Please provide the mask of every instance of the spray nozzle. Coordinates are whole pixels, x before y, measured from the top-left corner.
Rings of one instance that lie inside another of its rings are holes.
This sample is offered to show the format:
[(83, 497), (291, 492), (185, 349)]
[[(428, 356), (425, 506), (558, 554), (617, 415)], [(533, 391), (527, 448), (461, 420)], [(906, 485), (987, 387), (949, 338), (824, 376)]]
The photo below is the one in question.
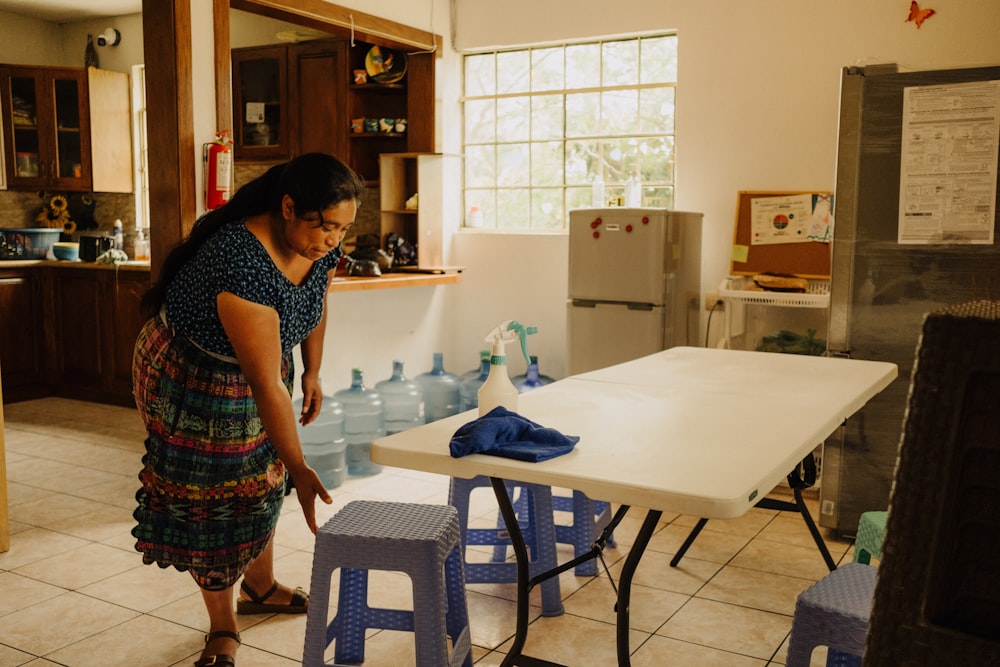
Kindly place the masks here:
[(537, 333), (538, 329), (534, 326), (525, 326), (514, 320), (510, 320), (503, 323), (490, 332), (484, 340), (493, 344), (493, 355), (505, 355), (504, 344), (510, 341), (519, 340), (522, 352), (526, 362), (530, 364), (530, 359), (527, 348), (527, 336), (533, 334)]

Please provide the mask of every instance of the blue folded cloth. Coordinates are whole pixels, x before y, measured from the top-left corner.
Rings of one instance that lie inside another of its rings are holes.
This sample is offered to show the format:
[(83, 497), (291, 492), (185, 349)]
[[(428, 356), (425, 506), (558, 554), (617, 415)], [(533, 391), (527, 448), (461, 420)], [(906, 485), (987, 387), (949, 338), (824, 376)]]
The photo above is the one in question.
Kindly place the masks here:
[(485, 415), (465, 424), (456, 431), (450, 442), (450, 454), (456, 458), (473, 453), (482, 453), (533, 462), (544, 461), (570, 452), (579, 440), (579, 436), (567, 436), (554, 429), (542, 426), (501, 406)]

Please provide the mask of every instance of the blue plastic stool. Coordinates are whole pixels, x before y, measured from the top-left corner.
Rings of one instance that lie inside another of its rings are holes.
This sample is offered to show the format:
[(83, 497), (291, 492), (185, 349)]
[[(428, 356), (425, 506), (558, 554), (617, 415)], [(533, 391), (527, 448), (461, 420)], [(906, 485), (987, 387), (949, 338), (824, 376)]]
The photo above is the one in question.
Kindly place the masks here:
[(821, 645), (828, 646), (827, 667), (860, 667), (872, 605), (876, 579), (877, 568), (861, 563), (847, 563), (834, 570), (799, 595), (796, 602), (785, 667), (808, 667), (813, 649)]
[[(554, 511), (572, 512), (573, 518), (570, 525), (556, 524), (556, 542), (562, 544), (568, 544), (574, 546), (574, 556), (577, 557), (590, 551), (599, 535), (609, 523), (612, 517), (610, 503), (603, 501), (594, 501), (582, 492), (574, 490), (571, 496), (552, 495)], [(577, 566), (573, 572), (578, 576), (595, 576), (597, 572), (597, 560), (591, 559)], [(616, 543), (611, 535), (605, 545), (615, 548)]]
[[(498, 517), (498, 528), (469, 528), (469, 505), (471, 492), (477, 488), (488, 487), (492, 490), (490, 479), (485, 476), (477, 476), (470, 479), (451, 478), (448, 503), (457, 509), (460, 534), (460, 549), (467, 583), (513, 583), (517, 581), (516, 562), (506, 562), (503, 556), (510, 541), (502, 518)], [(516, 489), (521, 489), (519, 522), (522, 535), (530, 553), (530, 567), (531, 577), (557, 567), (556, 538), (551, 490), (548, 486), (515, 482), (506, 482), (508, 494), (513, 495)], [(551, 577), (540, 584), (543, 616), (557, 616), (563, 613), (558, 577)], [(467, 562), (466, 547), (470, 545), (491, 545), (495, 546), (493, 562)], [(527, 499), (523, 505), (521, 498)]]
[[(369, 627), (414, 632), (417, 667), (472, 667), (471, 641), (464, 585), (459, 525), (455, 508), (449, 506), (365, 501), (352, 501), (317, 531), (313, 561), (310, 596), (302, 664), (311, 667), (325, 666), (324, 654), (330, 643), (335, 641), (335, 664), (364, 662), (365, 633)], [(398, 571), (409, 574), (413, 589), (413, 611), (369, 607), (367, 600), (368, 571), (372, 569)], [(341, 569), (337, 611), (333, 621), (327, 624), (332, 575), (337, 568)], [(452, 655), (448, 656), (448, 637), (451, 637)]]

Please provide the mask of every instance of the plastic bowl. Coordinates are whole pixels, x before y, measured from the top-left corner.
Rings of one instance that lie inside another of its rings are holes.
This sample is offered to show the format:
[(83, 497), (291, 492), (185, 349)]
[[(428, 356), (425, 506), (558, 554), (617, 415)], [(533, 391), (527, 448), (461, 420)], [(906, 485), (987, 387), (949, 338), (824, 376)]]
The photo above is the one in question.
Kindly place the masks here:
[(53, 254), (58, 260), (77, 261), (79, 258), (79, 242), (55, 242), (52, 247)]

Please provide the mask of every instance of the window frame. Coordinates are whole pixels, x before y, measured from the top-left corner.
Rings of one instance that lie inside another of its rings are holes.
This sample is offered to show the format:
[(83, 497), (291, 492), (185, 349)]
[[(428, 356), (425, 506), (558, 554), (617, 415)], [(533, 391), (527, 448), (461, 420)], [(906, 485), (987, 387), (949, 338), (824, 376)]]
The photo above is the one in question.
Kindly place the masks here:
[[(674, 197), (674, 175), (678, 37), (675, 30), (496, 49), (470, 50), (462, 55), (462, 141), (465, 164), (462, 191), (464, 216), (463, 229), (475, 228), (497, 232), (566, 232), (569, 210), (593, 206), (592, 182), (597, 171), (604, 172), (605, 205), (624, 205), (627, 174), (641, 171), (642, 206), (672, 208)], [(598, 85), (583, 85), (567, 71), (571, 50), (586, 55), (596, 47)], [(622, 82), (622, 66), (612, 67), (615, 48), (634, 49), (631, 80)], [(556, 54), (562, 68), (560, 80), (536, 82), (553, 73), (537, 66), (535, 56)], [(558, 136), (551, 134), (556, 123), (535, 106), (560, 109)], [(591, 110), (572, 117), (571, 104), (583, 109), (598, 110), (588, 130), (586, 121), (595, 115)], [(642, 48), (654, 39), (648, 62)], [(669, 55), (666, 65), (652, 58), (663, 53)], [(549, 121), (538, 131), (535, 112), (540, 113), (538, 122)], [(504, 105), (515, 109), (514, 113), (502, 113)], [(609, 73), (619, 79), (604, 84)], [(613, 110), (626, 111), (621, 117), (612, 115)], [(474, 217), (472, 206), (480, 211)]]

